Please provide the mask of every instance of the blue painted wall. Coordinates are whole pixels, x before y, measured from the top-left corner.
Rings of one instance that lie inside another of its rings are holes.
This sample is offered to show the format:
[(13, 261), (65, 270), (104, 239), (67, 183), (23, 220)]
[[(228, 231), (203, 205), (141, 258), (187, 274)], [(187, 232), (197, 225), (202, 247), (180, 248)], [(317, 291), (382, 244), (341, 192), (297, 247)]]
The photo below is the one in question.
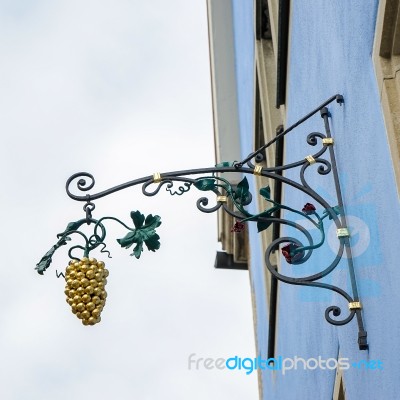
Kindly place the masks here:
[[(277, 355), (284, 357), (329, 358), (346, 357), (353, 363), (362, 360), (381, 360), (384, 370), (352, 367), (344, 372), (347, 399), (399, 399), (400, 342), (398, 338), (400, 322), (397, 311), (400, 300), (400, 270), (397, 247), (400, 242), (400, 211), (375, 75), (371, 58), (378, 0), (316, 0), (312, 2), (291, 0), (290, 40), (287, 102), (287, 125), (293, 123), (333, 94), (342, 93), (345, 99), (344, 107), (333, 104), (329, 107), (332, 116), (331, 123), (346, 213), (349, 219), (354, 249), (354, 260), (370, 349), (366, 351), (358, 350), (356, 320), (343, 327), (335, 327), (327, 323), (324, 317), (325, 309), (331, 305), (339, 305), (346, 313), (346, 304), (335, 294), (317, 289), (312, 290), (281, 284), (279, 296)], [(243, 157), (252, 150), (253, 124), (254, 51), (253, 42), (253, 2), (233, 0), (236, 50), (236, 64)], [(335, 371), (318, 369), (310, 371), (289, 371), (284, 375), (279, 371), (264, 370), (262, 377), (265, 399), (332, 399)], [(249, 229), (252, 249), (252, 276), (256, 298), (258, 327), (257, 338), (262, 357), (266, 357), (268, 312), (264, 282), (265, 274), (258, 237), (254, 227)], [(305, 142), (306, 135), (314, 130), (323, 131), (322, 119), (317, 115), (286, 138), (286, 162), (302, 159), (312, 152)], [(331, 178), (310, 172), (308, 179), (312, 187), (329, 199), (335, 200)], [(314, 264), (308, 268), (322, 270), (333, 257), (334, 235), (332, 230), (333, 235), (314, 258)], [(347, 262), (342, 262), (335, 272), (326, 281), (348, 289)], [(299, 209), (310, 199), (287, 189), (285, 193), (285, 203)], [(294, 267), (282, 262), (283, 272), (298, 274), (310, 272), (301, 266)]]
[[(253, 120), (254, 106), (254, 73), (255, 67), (254, 56), (254, 30), (253, 26), (254, 16), (253, 2), (244, 0), (232, 0), (233, 8), (234, 31), (235, 47), (235, 61), (237, 84), (239, 119), (241, 143), (241, 155), (243, 159), (254, 150), (253, 145), (253, 138), (254, 124)], [(258, 322), (256, 337), (258, 341), (259, 356), (267, 358), (268, 322), (267, 294), (265, 281), (267, 272), (264, 267), (263, 257), (260, 238), (255, 224), (248, 224), (250, 238), (251, 264), (250, 273), (253, 284), (256, 307), (256, 318)], [(249, 183), (251, 192), (256, 194), (254, 181), (251, 176), (247, 176)], [(257, 212), (255, 200), (247, 209), (253, 213)], [(242, 355), (245, 357), (252, 355)]]
[[(384, 370), (372, 370), (351, 368), (344, 373), (347, 399), (377, 398), (398, 399), (399, 385), (398, 380), (400, 345), (392, 334), (400, 331), (400, 319), (395, 315), (399, 299), (400, 273), (394, 243), (399, 243), (400, 235), (398, 225), (400, 218), (398, 199), (371, 55), (372, 51), (378, 1), (370, 0), (304, 2), (300, 0), (293, 0), (291, 9), (290, 54), (287, 107), (287, 123), (291, 124), (325, 99), (336, 93), (344, 94), (345, 103), (344, 107), (330, 106), (335, 147), (346, 212), (353, 232), (352, 243), (355, 250), (355, 263), (370, 348), (368, 352), (358, 350), (356, 321), (338, 328), (328, 325), (322, 316), (325, 307), (335, 304), (346, 306), (336, 294), (306, 296), (303, 289), (282, 287), (280, 303), (291, 304), (291, 309), (280, 310), (278, 352), (289, 356), (298, 355), (306, 358), (320, 356), (333, 357), (339, 353), (353, 362), (361, 360), (381, 360)], [(288, 379), (278, 375), (274, 391), (278, 399), (291, 399), (293, 393), (288, 385), (289, 381), (295, 385), (298, 398), (314, 398), (331, 399), (333, 374), (327, 371), (308, 371), (303, 373), (292, 373)], [(299, 159), (310, 152), (304, 144), (304, 136), (312, 130), (323, 130), (321, 118), (318, 116), (288, 138), (286, 151), (287, 161)], [(310, 175), (310, 183), (322, 193), (333, 196), (332, 187), (328, 179), (324, 182), (318, 174)], [(346, 263), (342, 264), (329, 280), (347, 288), (349, 284)], [(332, 258), (333, 253), (329, 246), (324, 246), (319, 259), (321, 263)], [(292, 192), (288, 190), (285, 197), (291, 204)], [(300, 308), (295, 309), (293, 304), (296, 300)]]

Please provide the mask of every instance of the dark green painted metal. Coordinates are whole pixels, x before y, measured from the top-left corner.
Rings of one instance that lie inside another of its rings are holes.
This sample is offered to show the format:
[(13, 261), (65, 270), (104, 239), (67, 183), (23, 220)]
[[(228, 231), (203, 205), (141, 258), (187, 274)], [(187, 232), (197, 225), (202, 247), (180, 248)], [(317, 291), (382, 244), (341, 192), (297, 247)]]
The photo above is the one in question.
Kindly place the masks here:
[[(131, 218), (134, 225), (133, 229), (118, 219), (113, 217), (104, 217), (99, 220), (91, 219), (83, 219), (69, 223), (66, 229), (61, 233), (57, 235), (59, 239), (57, 243), (45, 254), (36, 266), (36, 269), (40, 275), (50, 266), (54, 254), (57, 249), (71, 240), (71, 235), (75, 234), (84, 239), (84, 245), (76, 245), (71, 247), (68, 253), (71, 259), (80, 259), (72, 255), (72, 251), (79, 249), (83, 251), (83, 256), (88, 257), (91, 251), (101, 246), (101, 253), (105, 253), (111, 258), (110, 253), (106, 248), (105, 240), (106, 236), (106, 229), (103, 222), (109, 220), (117, 222), (123, 226), (129, 231), (127, 235), (117, 241), (121, 246), (127, 249), (136, 244), (131, 255), (139, 259), (143, 249), (144, 243), (149, 251), (157, 251), (160, 247), (159, 237), (155, 229), (161, 225), (161, 220), (160, 216), (151, 214), (146, 217), (138, 211), (131, 211)], [(93, 233), (89, 236), (78, 229), (85, 224), (89, 225), (93, 223)]]
[[(69, 197), (77, 201), (85, 202), (84, 209), (87, 218), (69, 224), (64, 232), (58, 235), (58, 241), (45, 255), (35, 267), (41, 275), (50, 265), (54, 252), (69, 241), (72, 234), (76, 234), (84, 239), (84, 244), (71, 247), (68, 254), (71, 258), (75, 258), (71, 252), (79, 249), (86, 255), (99, 246), (103, 246), (101, 252), (110, 253), (105, 248), (106, 229), (103, 222), (107, 220), (113, 220), (123, 225), (129, 232), (117, 242), (123, 247), (129, 248), (135, 244), (132, 255), (139, 259), (145, 244), (149, 251), (156, 251), (160, 246), (159, 235), (155, 232), (162, 222), (159, 216), (150, 214), (146, 218), (138, 211), (130, 213), (135, 228), (130, 227), (114, 217), (106, 217), (96, 220), (91, 217), (95, 206), (93, 201), (130, 187), (142, 185), (142, 193), (146, 196), (156, 196), (163, 186), (172, 195), (182, 195), (194, 187), (201, 192), (208, 192), (218, 197), (215, 206), (208, 207), (209, 199), (203, 196), (197, 200), (197, 208), (202, 212), (211, 213), (221, 209), (236, 218), (238, 226), (233, 229), (241, 229), (244, 222), (256, 222), (259, 233), (271, 226), (286, 225), (294, 228), (305, 238), (306, 244), (294, 237), (274, 237), (265, 254), (265, 265), (275, 279), (291, 284), (323, 288), (336, 292), (349, 303), (359, 301), (349, 238), (340, 237), (337, 253), (323, 270), (312, 275), (300, 277), (286, 276), (279, 272), (270, 260), (271, 254), (283, 243), (289, 252), (285, 256), (290, 264), (299, 265), (305, 263), (311, 256), (325, 241), (324, 220), (328, 217), (338, 229), (347, 228), (333, 147), (323, 144), (320, 150), (305, 158), (290, 164), (274, 166), (256, 167), (251, 161), (259, 161), (264, 149), (281, 139), (287, 134), (319, 111), (324, 120), (325, 134), (313, 132), (307, 136), (307, 142), (311, 147), (323, 143), (323, 139), (331, 138), (328, 119), (329, 115), (326, 106), (334, 101), (341, 105), (344, 101), (342, 95), (334, 95), (321, 105), (240, 162), (223, 162), (210, 168), (176, 171), (152, 175), (133, 180), (94, 194), (77, 195), (72, 193), (70, 188), (75, 181), (79, 192), (87, 192), (95, 186), (95, 180), (92, 174), (83, 172), (72, 175), (67, 181), (66, 190)], [(244, 175), (250, 174), (272, 179), (280, 185), (289, 185), (304, 193), (315, 201), (315, 206), (309, 203), (310, 208), (301, 211), (284, 205), (271, 198), (270, 188), (266, 186), (260, 190), (260, 194), (271, 206), (257, 214), (251, 214), (246, 208), (253, 199), (246, 176), (236, 185), (230, 183), (225, 174), (238, 172)], [(316, 172), (321, 175), (333, 173), (338, 205), (333, 207), (308, 184), (305, 173), (315, 163), (317, 167)], [(359, 349), (368, 349), (361, 311), (352, 309), (344, 319), (336, 319), (342, 314), (339, 306), (329, 306), (325, 312), (326, 321), (334, 325), (343, 325), (349, 323), (356, 314), (359, 330)], [(350, 278), (352, 285), (352, 296), (341, 288), (319, 281), (334, 270), (342, 258), (346, 250)], [(281, 210), (300, 216), (305, 219), (318, 229), (321, 235), (318, 243), (314, 243), (313, 238), (305, 227), (279, 215)], [(299, 176), (298, 181), (285, 177), (282, 172), (299, 167)], [(84, 224), (94, 224), (93, 232), (89, 237), (78, 229)], [(229, 198), (234, 206), (233, 211), (222, 198)], [(317, 207), (323, 210), (322, 216), (316, 211)], [(174, 182), (178, 183), (178, 188), (174, 187)]]

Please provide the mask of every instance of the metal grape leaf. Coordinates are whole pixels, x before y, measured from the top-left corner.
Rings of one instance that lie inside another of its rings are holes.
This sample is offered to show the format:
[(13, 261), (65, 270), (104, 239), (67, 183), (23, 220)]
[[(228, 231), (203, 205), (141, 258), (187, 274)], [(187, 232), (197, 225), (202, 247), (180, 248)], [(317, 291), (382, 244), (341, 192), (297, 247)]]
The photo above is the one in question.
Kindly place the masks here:
[(265, 230), (271, 225), (273, 221), (269, 220), (269, 219), (275, 211), (279, 210), (279, 205), (276, 205), (258, 215), (258, 218), (263, 217), (266, 219), (257, 219), (257, 224), (258, 232)]
[(218, 168), (228, 167), (232, 167), (235, 163), (235, 162), (224, 161), (224, 162), (219, 163), (215, 165)]
[(271, 190), (269, 185), (265, 187), (260, 189), (259, 193), (261, 193), (259, 194), (265, 198), (265, 199), (270, 200), (271, 196)]
[(49, 267), (52, 261), (52, 257), (57, 249), (63, 245), (65, 245), (70, 238), (68, 237), (64, 237), (59, 240), (42, 258), (36, 265), (35, 269), (37, 270), (39, 274), (43, 275), (44, 271)]
[(138, 211), (136, 211), (131, 213), (131, 217), (134, 223), (136, 229), (130, 232), (124, 237), (116, 241), (122, 246), (120, 247), (128, 248), (135, 244), (132, 255), (139, 259), (143, 249), (143, 243), (145, 243), (149, 251), (157, 251), (160, 247), (159, 236), (154, 229), (161, 225), (161, 217), (157, 215), (154, 216), (151, 214), (146, 217)]
[[(338, 206), (336, 206), (329, 209), (332, 210), (336, 215), (340, 215), (341, 213), (341, 208)], [(324, 216), (328, 215), (328, 217), (331, 221), (333, 219), (331, 215), (332, 214), (329, 214), (328, 210), (324, 210), (323, 215)]]
[(215, 189), (215, 179), (213, 178), (203, 178), (205, 179), (200, 179), (195, 182), (194, 181), (194, 186), (198, 189), (202, 191), (207, 191)]
[(82, 224), (83, 219), (79, 221), (69, 222), (71, 223), (69, 223), (64, 231), (64, 232), (57, 234), (57, 238), (59, 238), (67, 234), (72, 231), (77, 231), (78, 229)]
[(130, 215), (136, 228), (140, 228), (143, 224), (145, 220), (145, 218), (143, 214), (142, 214), (138, 211), (133, 212), (133, 210)]
[(272, 207), (271, 209), (267, 211), (260, 214), (259, 215), (258, 217), (264, 217), (267, 219), (258, 219), (257, 222), (257, 226), (258, 232), (260, 232), (267, 229), (272, 223), (272, 221), (268, 220), (268, 219), (276, 209), (276, 207)]
[(247, 205), (251, 202), (252, 198), (252, 196), (250, 192), (249, 191), (249, 186), (248, 181), (246, 177), (244, 177), (238, 184), (235, 191), (234, 198), (242, 205)]
[(147, 247), (149, 251), (156, 251), (160, 246), (159, 238), (160, 240), (160, 238), (158, 234), (155, 234), (145, 241), (146, 247)]
[(264, 230), (265, 230), (271, 225), (272, 221), (264, 220), (259, 220), (258, 219), (257, 224), (258, 233)]

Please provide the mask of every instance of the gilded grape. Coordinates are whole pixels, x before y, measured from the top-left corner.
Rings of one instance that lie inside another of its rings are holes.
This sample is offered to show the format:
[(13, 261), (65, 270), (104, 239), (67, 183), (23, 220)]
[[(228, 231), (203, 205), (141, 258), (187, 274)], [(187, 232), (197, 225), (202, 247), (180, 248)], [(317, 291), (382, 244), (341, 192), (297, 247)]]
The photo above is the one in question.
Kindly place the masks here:
[(101, 321), (100, 315), (105, 304), (107, 295), (105, 288), (109, 272), (105, 267), (104, 262), (91, 258), (84, 257), (80, 260), (72, 260), (67, 267), (65, 273), (65, 278), (66, 284), (65, 289), (66, 301), (71, 306), (71, 310), (82, 322), (84, 326), (95, 325)]

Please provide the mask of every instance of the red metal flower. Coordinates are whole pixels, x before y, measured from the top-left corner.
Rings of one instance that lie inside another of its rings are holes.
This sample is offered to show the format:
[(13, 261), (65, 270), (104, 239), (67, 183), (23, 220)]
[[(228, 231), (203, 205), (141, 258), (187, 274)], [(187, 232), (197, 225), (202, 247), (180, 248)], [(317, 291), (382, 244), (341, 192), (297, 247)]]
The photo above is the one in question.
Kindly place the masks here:
[(232, 232), (238, 233), (243, 231), (245, 228), (245, 224), (239, 221), (236, 221), (236, 222), (232, 228), (231, 231)]
[(295, 243), (290, 243), (285, 246), (281, 248), (282, 254), (285, 258), (286, 260), (289, 264), (293, 264), (301, 260), (304, 256), (304, 251), (299, 252), (295, 254), (295, 250), (301, 246)]
[(302, 211), (304, 213), (308, 215), (313, 214), (316, 210), (315, 206), (314, 205), (310, 203), (306, 203), (303, 208)]

